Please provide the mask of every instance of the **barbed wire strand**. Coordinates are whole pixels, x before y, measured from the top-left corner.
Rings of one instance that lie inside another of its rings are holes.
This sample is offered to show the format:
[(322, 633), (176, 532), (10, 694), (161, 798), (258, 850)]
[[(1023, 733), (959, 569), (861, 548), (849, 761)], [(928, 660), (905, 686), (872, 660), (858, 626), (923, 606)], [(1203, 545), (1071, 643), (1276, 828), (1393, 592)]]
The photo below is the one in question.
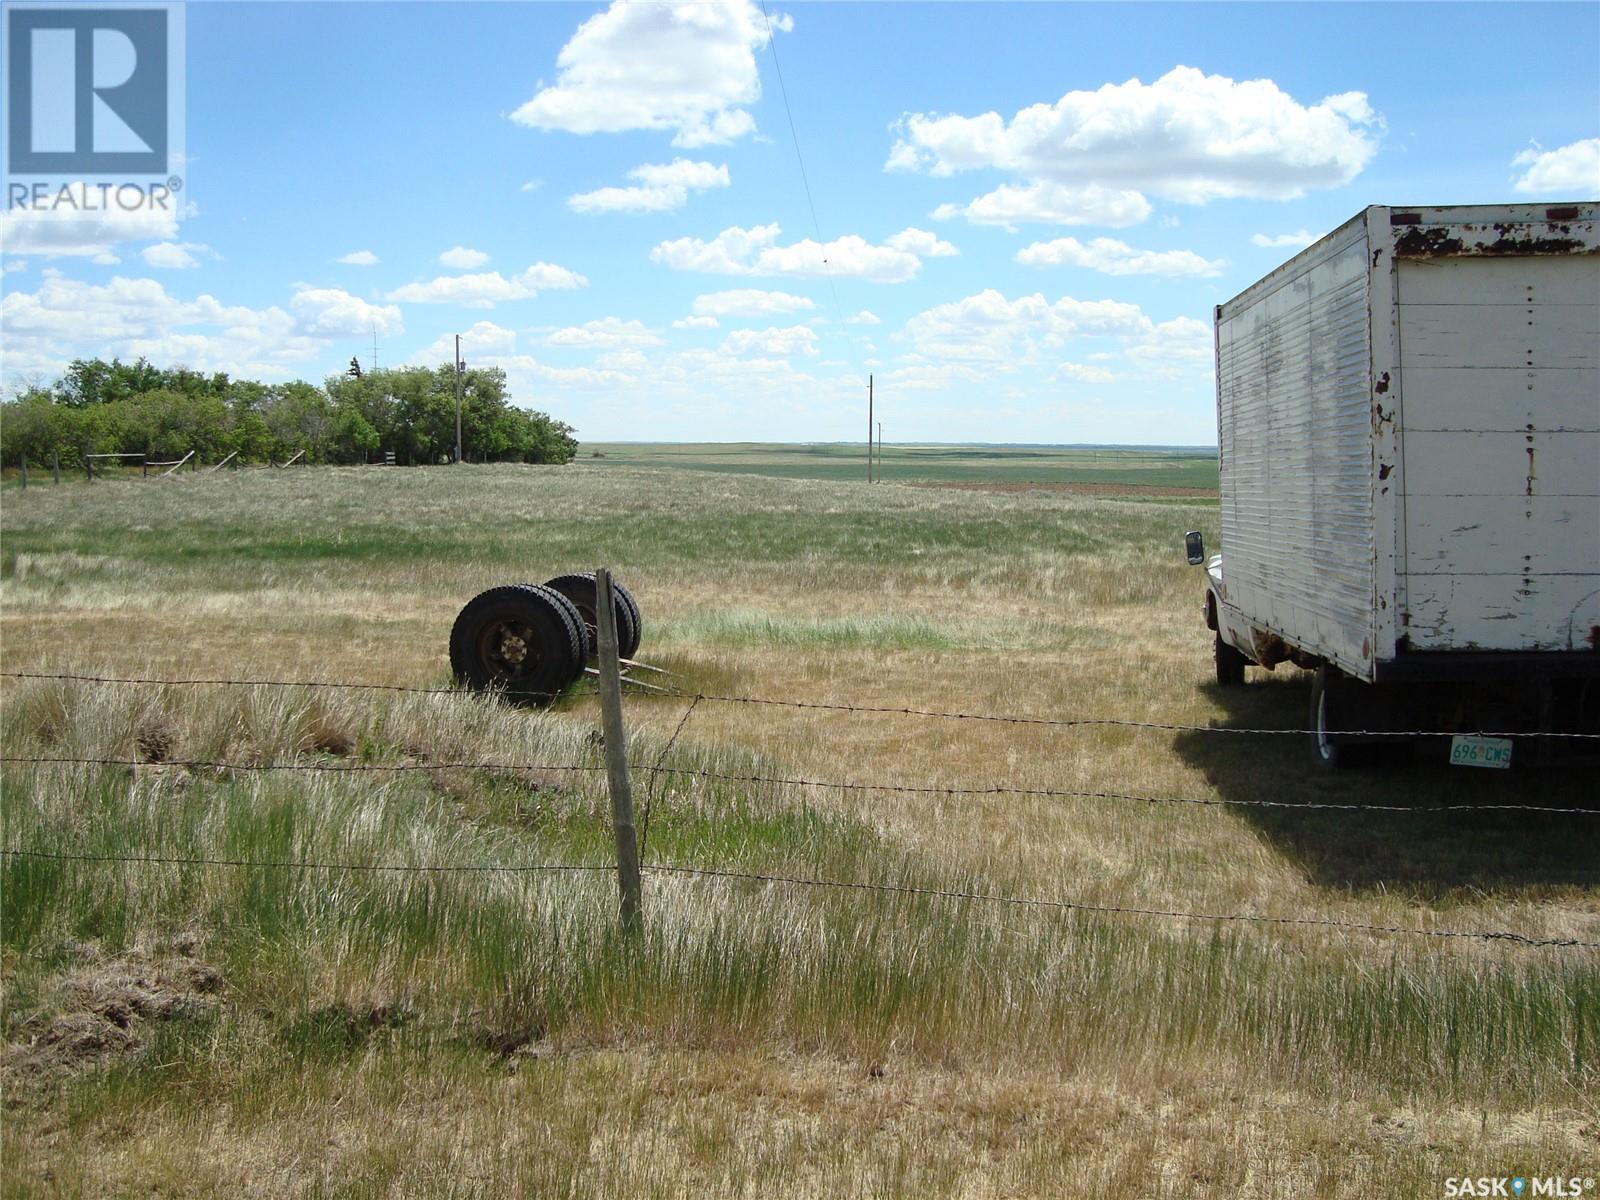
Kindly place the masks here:
[(0, 855), (50, 860), (149, 865), (172, 865), (331, 871), (410, 873), (515, 873), (612, 871), (615, 864), (399, 864), (207, 858), (154, 855), (121, 855), (55, 852), (11, 847), (0, 847)]
[(1590, 815), (1600, 815), (1600, 808), (1498, 804), (1460, 804), (1417, 806), (1335, 802), (1153, 796), (1144, 794), (1003, 785), (985, 787), (885, 784), (764, 775), (739, 775), (693, 768), (659, 766), (634, 768), (641, 771), (685, 775), (720, 781), (749, 782), (833, 790), (983, 797), (1014, 795), (1056, 798), (1122, 800), (1150, 804), (1162, 804), (1408, 813), (1469, 812), (1498, 811)]
[[(903, 715), (927, 718), (1066, 728), (1085, 727), (1114, 727), (1185, 733), (1309, 737), (1319, 731), (1307, 729), (1201, 725), (1104, 717), (1057, 718), (830, 702), (689, 692), (679, 689), (665, 689), (623, 677), (623, 683), (649, 689), (646, 694), (688, 700), (697, 695), (704, 701), (866, 714)], [(231, 686), (373, 690), (445, 695), (498, 697), (505, 694), (497, 691), (478, 692), (469, 689), (335, 681), (198, 678), (183, 679), (99, 676), (34, 672), (0, 672), (0, 677), (153, 686)], [(1521, 731), (1476, 730), (1472, 731), (1351, 729), (1336, 731), (1339, 736), (1354, 738), (1402, 738), (1464, 736), (1492, 738), (1544, 738), (1600, 741), (1600, 733), (1537, 730)], [(583, 689), (561, 695), (580, 698), (597, 694), (595, 690)], [(522, 693), (547, 697), (546, 693)]]
[[(432, 687), (428, 686), (322, 680), (302, 680), (211, 678), (184, 678), (180, 679), (122, 676), (100, 676), (70, 673), (3, 671), (0, 677), (11, 678), (125, 685), (162, 686), (226, 686), (378, 691), (432, 695), (471, 696), (498, 698), (509, 694), (502, 690), (490, 689), (475, 691), (457, 686)], [(597, 688), (582, 688), (561, 693), (527, 692), (514, 694), (547, 699), (591, 696), (599, 693)], [(623, 683), (638, 682), (624, 678)]]
[[(890, 793), (936, 796), (1033, 796), (1064, 799), (1100, 799), (1155, 804), (1327, 811), (1366, 811), (1399, 814), (1497, 812), (1600, 816), (1598, 808), (1507, 804), (1457, 804), (1422, 806), (1232, 798), (1164, 797), (1144, 794), (1003, 785), (968, 787), (948, 785), (914, 785), (813, 779), (804, 777), (723, 772), (663, 765), (665, 753), (672, 748), (670, 740), (655, 764), (630, 763), (630, 770), (653, 776), (679, 775), (717, 781), (857, 792)], [(543, 771), (595, 774), (605, 770), (602, 765), (459, 761), (384, 764), (313, 762), (241, 762), (211, 759), (179, 759), (153, 760), (119, 757), (36, 756), (0, 754), (0, 762), (22, 765), (60, 765), (203, 769), (220, 771), (340, 773), (349, 774), (470, 770), (524, 773)], [(680, 720), (679, 733), (687, 719), (687, 712)]]
[[(1501, 942), (1532, 948), (1567, 948), (1600, 949), (1600, 942), (1569, 938), (1538, 938), (1503, 930), (1444, 930), (1336, 920), (1332, 918), (1292, 917), (1242, 913), (1210, 913), (1116, 905), (861, 881), (842, 881), (729, 869), (657, 864), (640, 868), (651, 873), (746, 881), (824, 889), (849, 890), (1001, 904), (1027, 908), (1183, 920), (1329, 928), (1346, 932)], [(375, 864), (331, 863), (289, 860), (257, 860), (145, 855), (120, 855), (54, 852), (0, 846), (0, 856), (139, 865), (180, 865), (242, 868), (431, 873), (589, 872), (614, 870), (612, 864)]]
[(598, 773), (605, 770), (604, 766), (595, 764), (561, 764), (476, 761), (454, 761), (381, 764), (375, 763), (295, 762), (247, 762), (211, 759), (163, 759), (159, 760), (112, 757), (32, 756), (0, 754), (0, 762), (22, 764), (143, 767), (148, 768), (174, 767), (197, 770), (234, 770), (244, 772), (299, 772), (347, 774), (423, 772), (449, 770), (479, 770), (521, 773), (541, 771)]
[[(1053, 718), (926, 709), (908, 707), (860, 705), (834, 702), (805, 701), (743, 696), (704, 694), (706, 701), (873, 714), (906, 715), (930, 718), (1058, 727), (1103, 726), (1178, 732), (1239, 734), (1277, 736), (1310, 736), (1320, 731), (1306, 729), (1223, 726), (1206, 726), (1169, 722), (1154, 722), (1120, 718)], [(1576, 733), (1549, 731), (1470, 731), (1353, 729), (1333, 731), (1340, 737), (1377, 738), (1444, 737), (1459, 733), (1465, 736), (1509, 738), (1544, 737), (1600, 740), (1600, 733)]]
[(666, 774), (664, 767), (667, 758), (702, 698), (697, 694), (685, 710), (672, 734), (658, 755), (653, 768), (648, 768), (649, 780), (642, 809), (638, 856), (639, 863), (647, 863), (647, 851), (650, 817), (658, 782)]
[(660, 864), (641, 868), (650, 872), (753, 881), (817, 888), (853, 889), (874, 892), (925, 896), (946, 899), (981, 901), (1028, 907), (1185, 920), (1325, 927), (1354, 932), (1393, 935), (1407, 935), (1449, 939), (1473, 939), (1506, 942), (1531, 947), (1600, 949), (1600, 941), (1534, 938), (1508, 931), (1435, 930), (1411, 926), (1390, 926), (1323, 918), (1270, 916), (1255, 914), (1222, 914), (1098, 904), (1076, 901), (1008, 896), (1000, 894), (854, 881), (841, 881), (715, 868), (696, 868)]

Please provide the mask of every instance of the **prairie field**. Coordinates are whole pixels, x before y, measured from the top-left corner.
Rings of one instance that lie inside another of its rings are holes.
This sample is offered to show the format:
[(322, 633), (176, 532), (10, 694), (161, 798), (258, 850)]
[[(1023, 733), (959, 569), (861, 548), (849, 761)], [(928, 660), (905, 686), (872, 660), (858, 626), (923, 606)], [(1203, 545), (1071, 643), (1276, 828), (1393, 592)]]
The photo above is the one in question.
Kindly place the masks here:
[[(571, 467), (313, 468), (7, 488), (0, 520), (0, 742), (3, 1196), (1236, 1197), (1442, 1196), (1446, 1177), (1600, 1175), (1600, 951), (1452, 934), (1600, 942), (1600, 816), (1541, 809), (1595, 808), (1593, 767), (1474, 772), (1428, 764), (1316, 776), (1299, 736), (1210, 732), (1212, 728), (1303, 729), (1308, 678), (1289, 667), (1219, 690), (1183, 531), (1218, 539), (1216, 501), (1158, 489), (1205, 487), (1200, 465), (1077, 464), (1127, 492), (903, 484), (1052, 482), (1029, 465), (915, 467), (879, 486), (703, 446), (697, 462), (646, 465), (614, 446)], [(999, 722), (629, 693), (630, 754), (638, 803), (649, 810), (642, 936), (620, 934), (596, 704), (585, 685), (542, 712), (451, 690), (445, 642), (457, 610), (481, 589), (609, 565), (644, 609), (642, 657), (685, 694), (1185, 727)], [(92, 682), (15, 673), (174, 680), (345, 681), (425, 690)]]
[[(1032, 488), (1142, 495), (1148, 498), (1176, 493), (1215, 494), (1219, 480), (1215, 450), (1150, 448), (1136, 450), (1092, 447), (935, 444), (885, 444), (875, 450), (874, 477), (885, 482), (962, 485), (991, 489)], [(845, 482), (865, 481), (865, 443), (584, 443), (579, 454), (591, 466), (657, 467)]]

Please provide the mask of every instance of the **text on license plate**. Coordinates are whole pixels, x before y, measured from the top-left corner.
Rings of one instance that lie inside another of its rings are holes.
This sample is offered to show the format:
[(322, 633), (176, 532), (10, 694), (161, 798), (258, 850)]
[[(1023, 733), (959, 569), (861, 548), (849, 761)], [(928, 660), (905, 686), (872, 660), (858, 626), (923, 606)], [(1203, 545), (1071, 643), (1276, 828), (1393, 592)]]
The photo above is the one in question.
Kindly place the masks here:
[(1452, 738), (1450, 758), (1450, 765), (1505, 769), (1510, 767), (1512, 756), (1512, 741), (1508, 738), (1493, 738), (1458, 735)]

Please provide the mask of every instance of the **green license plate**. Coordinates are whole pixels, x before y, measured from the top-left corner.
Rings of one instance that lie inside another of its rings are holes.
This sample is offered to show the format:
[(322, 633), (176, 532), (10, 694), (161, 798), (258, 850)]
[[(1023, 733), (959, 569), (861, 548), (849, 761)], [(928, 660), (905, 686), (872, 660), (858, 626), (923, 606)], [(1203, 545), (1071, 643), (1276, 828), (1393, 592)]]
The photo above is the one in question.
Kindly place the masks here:
[(1457, 735), (1452, 738), (1450, 760), (1451, 765), (1503, 769), (1510, 768), (1512, 756), (1512, 740), (1507, 738), (1492, 738)]

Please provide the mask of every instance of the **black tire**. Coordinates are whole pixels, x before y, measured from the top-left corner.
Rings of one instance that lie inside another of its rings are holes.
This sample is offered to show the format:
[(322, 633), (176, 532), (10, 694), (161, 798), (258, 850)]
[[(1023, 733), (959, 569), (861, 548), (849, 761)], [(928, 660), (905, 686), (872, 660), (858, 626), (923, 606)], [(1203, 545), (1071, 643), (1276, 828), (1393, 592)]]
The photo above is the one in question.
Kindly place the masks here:
[[(544, 586), (566, 597), (574, 606), (587, 632), (589, 647), (586, 659), (598, 650), (597, 614), (597, 586), (593, 572), (559, 576), (547, 581)], [(620, 658), (632, 658), (640, 643), (640, 617), (637, 603), (625, 586), (613, 579), (614, 606)]]
[(516, 703), (547, 704), (581, 674), (584, 662), (581, 621), (568, 599), (539, 585), (517, 584), (492, 588), (473, 598), (460, 612), (453, 627), (449, 644), (452, 669), (459, 683), (474, 690), (500, 688)]
[(1217, 682), (1222, 687), (1233, 687), (1243, 685), (1245, 681), (1245, 668), (1249, 661), (1242, 653), (1222, 638), (1220, 632), (1214, 636), (1214, 656)]
[(621, 657), (633, 658), (636, 654), (642, 639), (643, 628), (641, 611), (636, 599), (627, 587), (614, 580), (613, 585), (615, 593), (632, 612), (632, 623), (630, 636), (620, 649)]

